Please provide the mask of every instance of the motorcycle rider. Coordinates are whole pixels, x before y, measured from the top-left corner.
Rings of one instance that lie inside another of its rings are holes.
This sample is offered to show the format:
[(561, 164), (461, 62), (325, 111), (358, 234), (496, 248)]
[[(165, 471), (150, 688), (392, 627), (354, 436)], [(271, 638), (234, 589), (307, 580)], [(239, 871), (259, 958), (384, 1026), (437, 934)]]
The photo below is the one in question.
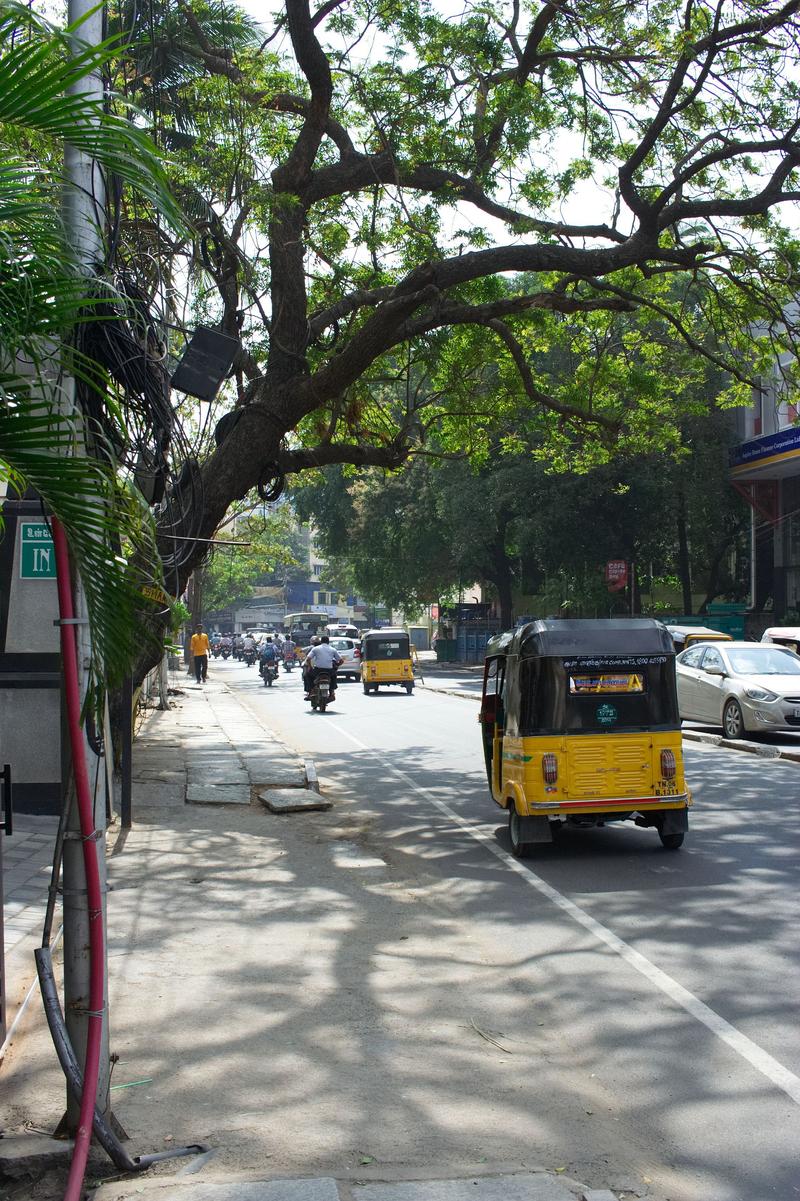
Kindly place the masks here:
[(306, 694), (305, 699), (309, 699), (311, 690), (319, 670), (331, 671), (331, 684), (330, 699), (334, 701), (337, 683), (336, 674), (336, 669), (343, 661), (342, 657), (329, 643), (329, 635), (323, 635), (316, 644), (311, 646), (305, 660), (303, 669)]
[(259, 657), (260, 659), (259, 669), (262, 676), (266, 665), (277, 669), (278, 660), (277, 649), (271, 637), (268, 636), (265, 641), (261, 644)]
[(287, 636), (282, 643), (282, 655), (285, 663), (289, 662), (293, 664), (296, 660), (296, 644)]

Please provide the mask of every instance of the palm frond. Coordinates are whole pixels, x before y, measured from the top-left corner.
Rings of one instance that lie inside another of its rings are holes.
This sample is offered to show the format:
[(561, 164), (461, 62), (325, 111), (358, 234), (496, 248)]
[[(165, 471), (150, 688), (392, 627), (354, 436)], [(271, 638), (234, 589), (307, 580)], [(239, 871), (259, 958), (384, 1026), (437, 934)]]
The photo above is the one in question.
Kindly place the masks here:
[[(103, 373), (77, 349), (76, 327), (111, 311), (120, 298), (98, 280), (90, 283), (79, 270), (60, 217), (64, 184), (57, 169), (67, 142), (95, 158), (99, 165), (148, 198), (177, 229), (187, 230), (179, 208), (170, 193), (156, 150), (142, 130), (104, 110), (81, 82), (106, 64), (114, 51), (111, 40), (98, 49), (73, 45), (80, 28), (59, 31), (25, 7), (0, 0), (0, 135), (4, 148), (0, 170), (0, 477), (19, 489), (31, 485), (63, 525), (87, 595), (93, 646), (92, 676), (98, 693), (107, 681), (118, 681), (155, 631), (151, 604), (141, 595), (141, 585), (158, 581), (146, 576), (159, 562), (152, 518), (141, 495), (116, 472), (112, 439), (98, 458), (87, 456), (83, 444), (83, 417), (73, 410), (72, 390), (61, 385), (63, 370), (97, 384)], [(107, 401), (108, 421), (118, 427), (120, 443), (126, 440), (121, 414)]]
[[(126, 485), (101, 461), (75, 453), (79, 445), (79, 427), (36, 393), (39, 382), (8, 374), (0, 376), (0, 465), (15, 487), (32, 486), (65, 527), (75, 561), (79, 564), (91, 622), (93, 653), (92, 675), (97, 685), (102, 681), (119, 682), (147, 640), (155, 637), (140, 587), (154, 580), (138, 577), (129, 563), (158, 563), (153, 520), (143, 500), (135, 489)], [(119, 539), (125, 553), (115, 553), (111, 548)]]
[(60, 31), (21, 5), (5, 3), (0, 4), (0, 124), (44, 133), (58, 141), (68, 143), (101, 162), (103, 166), (149, 199), (176, 228), (185, 229), (185, 220), (172, 195), (157, 150), (146, 133), (127, 120), (105, 110), (104, 105), (84, 87), (86, 80), (113, 60), (117, 47), (117, 39), (108, 39), (99, 46), (75, 45), (81, 29), (77, 24)]

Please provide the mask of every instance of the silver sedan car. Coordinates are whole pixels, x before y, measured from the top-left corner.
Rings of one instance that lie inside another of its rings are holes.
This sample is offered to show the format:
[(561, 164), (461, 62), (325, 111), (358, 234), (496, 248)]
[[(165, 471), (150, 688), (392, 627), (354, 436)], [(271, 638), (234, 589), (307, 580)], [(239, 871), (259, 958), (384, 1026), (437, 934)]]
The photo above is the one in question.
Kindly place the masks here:
[(331, 636), (329, 641), (331, 646), (341, 655), (343, 662), (336, 672), (339, 679), (361, 680), (361, 659), (360, 640), (349, 637), (337, 637)]
[(676, 667), (680, 718), (722, 727), (725, 737), (733, 739), (742, 737), (749, 732), (800, 730), (800, 656), (787, 649), (769, 644), (740, 641), (695, 644), (677, 656)]

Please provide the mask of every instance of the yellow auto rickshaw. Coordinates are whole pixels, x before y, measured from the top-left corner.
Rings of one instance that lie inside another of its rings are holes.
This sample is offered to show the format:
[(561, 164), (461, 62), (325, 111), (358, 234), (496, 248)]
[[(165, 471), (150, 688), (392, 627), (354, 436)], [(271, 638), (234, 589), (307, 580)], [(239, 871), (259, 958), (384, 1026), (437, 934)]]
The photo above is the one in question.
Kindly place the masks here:
[(361, 679), (364, 693), (377, 692), (383, 685), (401, 685), (409, 695), (413, 692), (414, 682), (409, 635), (405, 630), (396, 628), (369, 630), (361, 638)]
[(667, 622), (666, 627), (672, 639), (676, 654), (698, 642), (725, 641), (732, 641), (732, 636), (728, 633), (702, 626), (690, 625), (675, 625)]
[(685, 784), (675, 678), (674, 649), (669, 633), (661, 623), (651, 619), (624, 618), (601, 620), (538, 620), (492, 638), (487, 645), (480, 716), (487, 774), (493, 800), (508, 811), (511, 848), (516, 857), (526, 857), (533, 844), (551, 842), (554, 831), (562, 826), (601, 826), (612, 821), (633, 820), (637, 825), (655, 828), (665, 849), (676, 850), (683, 844), (691, 798)]

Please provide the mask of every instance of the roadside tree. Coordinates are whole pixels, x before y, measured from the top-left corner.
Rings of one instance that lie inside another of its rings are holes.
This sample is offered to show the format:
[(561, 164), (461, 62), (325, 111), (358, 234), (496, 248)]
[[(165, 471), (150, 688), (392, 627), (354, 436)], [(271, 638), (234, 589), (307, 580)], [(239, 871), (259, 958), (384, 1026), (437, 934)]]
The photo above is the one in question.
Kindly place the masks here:
[[(792, 343), (781, 316), (798, 283), (798, 244), (779, 223), (781, 207), (800, 199), (797, 60), (800, 0), (673, 0), (656, 7), (646, 3), (467, 7), (459, 15), (416, 3), (309, 7), (307, 0), (285, 0), (262, 34), (227, 4), (154, 3), (120, 10), (127, 48), (117, 73), (121, 91), (148, 110), (156, 133), (173, 157), (176, 186), (197, 222), (192, 243), (166, 239), (141, 211), (125, 213), (120, 243), (135, 266), (138, 246), (157, 243), (160, 277), (193, 281), (195, 311), (241, 339), (235, 412), (218, 431), (218, 446), (200, 466), (201, 488), (174, 482), (175, 511), (192, 512), (192, 531), (210, 538), (233, 501), (257, 486), (272, 495), (289, 473), (334, 463), (394, 468), (434, 436), (442, 448), (485, 454), (500, 428), (525, 437), (530, 422), (544, 428), (551, 462), (569, 467), (677, 445), (681, 418), (658, 371), (658, 347), (627, 360), (606, 342), (603, 320), (613, 313), (657, 314), (685, 350), (686, 365), (709, 357), (731, 377), (731, 399), (744, 395), (776, 344)], [(576, 361), (574, 373), (553, 372), (547, 352), (553, 345)], [(191, 548), (180, 563), (179, 583), (202, 551)]]

